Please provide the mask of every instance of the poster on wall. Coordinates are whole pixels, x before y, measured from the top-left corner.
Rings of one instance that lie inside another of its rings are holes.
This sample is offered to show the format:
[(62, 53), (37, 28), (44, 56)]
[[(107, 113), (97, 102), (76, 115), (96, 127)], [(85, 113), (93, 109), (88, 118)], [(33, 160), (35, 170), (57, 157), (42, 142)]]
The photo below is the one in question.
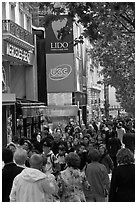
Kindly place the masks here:
[(59, 93), (66, 92), (73, 92), (74, 90), (74, 69), (74, 54), (72, 53), (64, 53), (60, 54), (47, 54), (46, 57), (46, 61), (47, 79), (47, 92), (50, 93), (54, 93), (61, 92)]

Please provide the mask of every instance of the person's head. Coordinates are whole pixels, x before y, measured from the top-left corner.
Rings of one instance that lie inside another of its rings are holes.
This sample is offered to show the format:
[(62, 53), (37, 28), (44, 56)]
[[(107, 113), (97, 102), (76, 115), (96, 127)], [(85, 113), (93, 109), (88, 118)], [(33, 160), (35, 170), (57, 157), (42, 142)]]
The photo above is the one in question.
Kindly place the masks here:
[(85, 145), (88, 145), (89, 143), (89, 135), (85, 135), (83, 138), (83, 141)]
[(16, 145), (12, 142), (10, 142), (7, 146), (7, 147), (9, 150), (10, 148), (13, 153), (13, 155), (16, 150)]
[(15, 144), (18, 144), (19, 143), (19, 139), (18, 136), (15, 135), (12, 140)]
[(29, 162), (30, 164), (31, 169), (32, 168), (39, 169), (40, 170), (42, 168), (43, 160), (42, 156), (39, 154), (33, 154), (30, 158)]
[(119, 122), (117, 126), (119, 129), (122, 128), (122, 122)]
[(73, 126), (74, 125), (74, 121), (72, 117), (71, 119), (70, 117), (69, 124)]
[(73, 136), (69, 136), (67, 141), (71, 143), (72, 145), (73, 140)]
[(49, 132), (49, 128), (46, 124), (45, 126), (44, 124), (43, 129), (44, 134), (48, 134)]
[(74, 145), (79, 145), (79, 141), (76, 137), (73, 142)]
[(86, 150), (86, 148), (84, 144), (85, 143), (80, 143), (79, 147), (78, 148), (78, 153), (81, 154)]
[(15, 151), (14, 156), (14, 160), (17, 165), (24, 165), (27, 159), (27, 151), (26, 150), (22, 148), (19, 148)]
[(48, 154), (51, 149), (52, 149), (53, 143), (51, 140), (47, 138), (43, 143), (42, 145), (42, 149), (45, 154)]
[(92, 131), (93, 132), (94, 132), (94, 128), (92, 124), (91, 123), (88, 125), (88, 129)]
[(77, 125), (74, 129), (75, 134), (76, 133), (80, 133), (81, 131), (80, 127), (78, 126)]
[(23, 146), (24, 142), (26, 139), (26, 137), (21, 137), (19, 140), (19, 145), (22, 146)]
[(25, 149), (27, 151), (32, 150), (32, 145), (30, 141), (29, 140), (25, 140), (23, 145), (23, 149)]
[(63, 145), (59, 145), (59, 149), (58, 150), (60, 155), (64, 155), (64, 154), (66, 151), (65, 146)]
[(100, 154), (99, 150), (95, 149), (91, 149), (88, 154), (89, 161), (92, 162), (98, 162), (100, 159)]
[(118, 164), (129, 164), (134, 162), (134, 154), (127, 148), (123, 148), (119, 150), (118, 149), (117, 156), (116, 154)]
[(61, 136), (62, 135), (56, 132), (55, 134), (54, 132), (54, 141), (58, 143), (59, 141), (60, 143)]
[(99, 147), (99, 151), (101, 155), (107, 154), (106, 153), (106, 146), (101, 144)]
[(2, 162), (3, 160), (5, 164), (12, 162), (13, 162), (13, 154), (12, 150), (8, 148), (4, 148), (2, 151)]
[(70, 152), (66, 157), (65, 159), (68, 167), (73, 167), (75, 169), (79, 168), (80, 164), (80, 158), (77, 153), (73, 152)]

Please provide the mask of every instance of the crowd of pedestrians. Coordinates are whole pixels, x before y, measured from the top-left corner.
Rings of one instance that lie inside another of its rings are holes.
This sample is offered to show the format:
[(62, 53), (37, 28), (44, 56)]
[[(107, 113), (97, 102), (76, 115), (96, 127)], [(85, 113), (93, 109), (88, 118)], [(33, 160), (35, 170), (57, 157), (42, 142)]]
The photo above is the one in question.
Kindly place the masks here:
[(99, 123), (92, 121), (86, 127), (84, 124), (79, 125), (71, 119), (68, 124), (63, 130), (60, 125), (52, 131), (50, 130), (48, 126), (44, 126), (43, 131), (33, 134), (30, 139), (24, 137), (19, 139), (18, 137), (14, 136), (13, 141), (4, 148), (2, 152), (3, 167), (2, 172), (2, 201), (5, 202), (53, 202), (135, 202), (135, 164), (134, 160), (135, 148), (135, 123), (133, 119), (114, 120), (108, 121), (104, 120)]

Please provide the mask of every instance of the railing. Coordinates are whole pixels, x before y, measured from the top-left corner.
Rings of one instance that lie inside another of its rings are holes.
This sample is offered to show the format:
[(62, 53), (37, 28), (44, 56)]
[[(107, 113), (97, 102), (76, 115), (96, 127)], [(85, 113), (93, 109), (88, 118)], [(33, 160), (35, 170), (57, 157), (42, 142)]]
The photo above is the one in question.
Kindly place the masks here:
[(32, 45), (34, 45), (34, 39), (33, 34), (32, 34), (28, 31), (23, 28), (17, 24), (10, 20), (2, 20), (2, 31), (3, 35), (5, 33), (9, 33), (19, 38)]

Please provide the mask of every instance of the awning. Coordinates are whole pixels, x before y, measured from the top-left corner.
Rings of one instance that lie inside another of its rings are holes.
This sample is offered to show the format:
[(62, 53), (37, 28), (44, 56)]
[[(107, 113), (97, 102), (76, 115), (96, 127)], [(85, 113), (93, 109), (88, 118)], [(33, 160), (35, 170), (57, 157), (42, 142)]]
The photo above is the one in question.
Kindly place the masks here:
[(23, 99), (18, 98), (16, 99), (17, 103), (16, 103), (18, 107), (18, 109), (19, 107), (21, 111), (20, 115), (21, 114), (23, 118), (32, 117), (34, 117), (43, 116), (45, 111), (44, 111), (46, 107), (45, 105), (46, 104), (38, 101), (34, 101)]
[(32, 117), (36, 117), (44, 115), (44, 111), (46, 107), (47, 106), (39, 105), (33, 106), (35, 105), (31, 106), (33, 105), (28, 105), (30, 106), (25, 106), (21, 107), (22, 109), (22, 114), (23, 118)]
[(2, 105), (15, 105), (16, 101), (16, 99), (15, 94), (7, 93), (2, 93)]
[(43, 114), (49, 117), (62, 117), (66, 116), (69, 117), (73, 116), (77, 116), (78, 112), (78, 106), (76, 105), (66, 105), (62, 106), (47, 106), (45, 109), (45, 114)]

